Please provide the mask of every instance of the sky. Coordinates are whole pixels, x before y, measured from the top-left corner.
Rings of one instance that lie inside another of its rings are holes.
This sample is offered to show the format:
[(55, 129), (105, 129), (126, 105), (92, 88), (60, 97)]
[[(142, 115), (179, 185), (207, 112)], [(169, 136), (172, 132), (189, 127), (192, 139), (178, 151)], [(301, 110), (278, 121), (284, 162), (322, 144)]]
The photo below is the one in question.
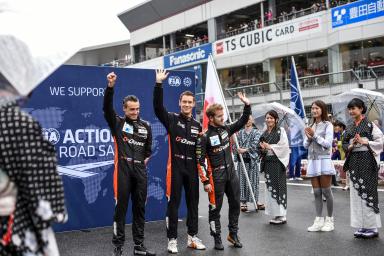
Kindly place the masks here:
[[(114, 26), (111, 30), (111, 34), (107, 37), (100, 39), (100, 41), (94, 42), (89, 45), (90, 46), (100, 45), (110, 43), (126, 40), (130, 38), (130, 34), (127, 28), (120, 21), (121, 25), (122, 26), (116, 27), (115, 23), (110, 26)], [(117, 15), (135, 6), (147, 1), (148, 0), (111, 0), (113, 1), (109, 1), (110, 7), (112, 12), (113, 12)], [(106, 24), (107, 27), (110, 24)]]

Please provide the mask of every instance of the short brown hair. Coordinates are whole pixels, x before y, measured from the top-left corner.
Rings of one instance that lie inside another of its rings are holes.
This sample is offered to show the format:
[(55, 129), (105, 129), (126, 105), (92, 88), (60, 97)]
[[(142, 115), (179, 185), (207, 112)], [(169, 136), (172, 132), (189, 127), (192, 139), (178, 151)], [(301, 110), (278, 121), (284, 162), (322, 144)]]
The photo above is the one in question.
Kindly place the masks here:
[(214, 104), (210, 104), (206, 110), (206, 114), (208, 118), (213, 117), (215, 116), (215, 112), (218, 110), (223, 110), (223, 106), (222, 105), (217, 103), (212, 103)]
[(193, 97), (193, 101), (195, 101), (195, 99), (194, 94), (190, 91), (185, 91), (181, 93), (180, 96), (179, 100), (181, 101), (184, 95), (185, 96), (192, 96)]

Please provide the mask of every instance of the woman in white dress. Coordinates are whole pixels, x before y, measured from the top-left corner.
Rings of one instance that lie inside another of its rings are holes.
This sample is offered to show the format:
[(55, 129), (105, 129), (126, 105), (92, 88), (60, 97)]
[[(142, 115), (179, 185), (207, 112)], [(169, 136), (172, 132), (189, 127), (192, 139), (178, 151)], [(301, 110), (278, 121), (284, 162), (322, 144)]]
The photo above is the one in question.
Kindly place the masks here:
[[(333, 124), (328, 120), (327, 105), (322, 101), (319, 100), (312, 103), (311, 110), (313, 121), (311, 125), (305, 129), (306, 136), (304, 142), (304, 147), (308, 149), (308, 158), (307, 177), (311, 177), (311, 183), (314, 191), (315, 203), (316, 217), (312, 226), (308, 227), (308, 231), (312, 232), (321, 231), (330, 231), (334, 230), (333, 207), (333, 195), (331, 189), (332, 176), (336, 173), (334, 166), (331, 159), (333, 136)], [(323, 214), (323, 195), (326, 200), (327, 210), (327, 214), (325, 220)]]
[(383, 134), (378, 127), (367, 119), (364, 115), (367, 109), (363, 101), (356, 98), (350, 101), (347, 107), (350, 115), (354, 121), (351, 125), (348, 125), (343, 141), (343, 147), (347, 155), (344, 166), (344, 170), (349, 172), (350, 185), (351, 226), (358, 230), (353, 234), (355, 237), (372, 238), (378, 236), (378, 230), (381, 226), (377, 185), (378, 187), (378, 174), (380, 159), (380, 154), (383, 149)]

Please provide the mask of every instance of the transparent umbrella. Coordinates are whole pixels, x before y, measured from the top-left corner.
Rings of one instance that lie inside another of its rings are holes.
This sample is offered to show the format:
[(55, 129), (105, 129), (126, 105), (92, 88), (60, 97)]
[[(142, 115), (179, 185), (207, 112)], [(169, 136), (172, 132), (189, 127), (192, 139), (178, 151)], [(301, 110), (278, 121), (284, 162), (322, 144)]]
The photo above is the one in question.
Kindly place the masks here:
[(299, 147), (303, 145), (304, 136), (305, 136), (304, 132), (305, 124), (301, 117), (296, 114), (293, 110), (277, 102), (269, 103), (254, 105), (252, 108), (252, 114), (254, 118), (255, 125), (261, 130), (263, 130), (266, 128), (265, 123), (265, 115), (268, 111), (273, 110), (277, 112), (279, 117), (279, 121), (278, 126), (284, 128), (286, 132), (289, 139), (290, 145), (292, 147)]
[(357, 98), (361, 99), (365, 103), (367, 107), (367, 111), (366, 115), (370, 121), (378, 120), (383, 121), (384, 107), (384, 95), (381, 93), (364, 89), (356, 88), (349, 91), (332, 97), (332, 103), (333, 115), (334, 119), (338, 120), (346, 124), (352, 121), (352, 120), (348, 112), (347, 105), (353, 98)]

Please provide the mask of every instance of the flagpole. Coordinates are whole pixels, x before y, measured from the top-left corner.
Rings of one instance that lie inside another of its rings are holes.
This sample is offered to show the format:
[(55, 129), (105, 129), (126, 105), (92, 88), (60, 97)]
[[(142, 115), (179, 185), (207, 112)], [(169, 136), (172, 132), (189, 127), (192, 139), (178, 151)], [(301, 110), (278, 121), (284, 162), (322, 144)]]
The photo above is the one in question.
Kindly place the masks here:
[[(227, 114), (227, 115), (229, 122), (232, 122), (228, 108), (225, 99), (221, 85), (213, 59), (212, 55), (210, 53), (209, 57), (209, 61), (211, 61), (216, 78), (220, 86), (219, 87), (221, 96), (223, 100), (224, 106), (223, 106)], [(257, 203), (255, 199), (253, 190), (250, 181), (242, 154), (238, 154), (241, 162), (242, 167), (250, 192), (256, 210), (258, 210), (258, 208)], [(233, 135), (235, 135), (234, 138), (233, 136), (236, 147), (236, 149), (239, 149), (239, 145), (236, 134)], [(232, 155), (232, 160), (233, 158), (233, 153)]]

